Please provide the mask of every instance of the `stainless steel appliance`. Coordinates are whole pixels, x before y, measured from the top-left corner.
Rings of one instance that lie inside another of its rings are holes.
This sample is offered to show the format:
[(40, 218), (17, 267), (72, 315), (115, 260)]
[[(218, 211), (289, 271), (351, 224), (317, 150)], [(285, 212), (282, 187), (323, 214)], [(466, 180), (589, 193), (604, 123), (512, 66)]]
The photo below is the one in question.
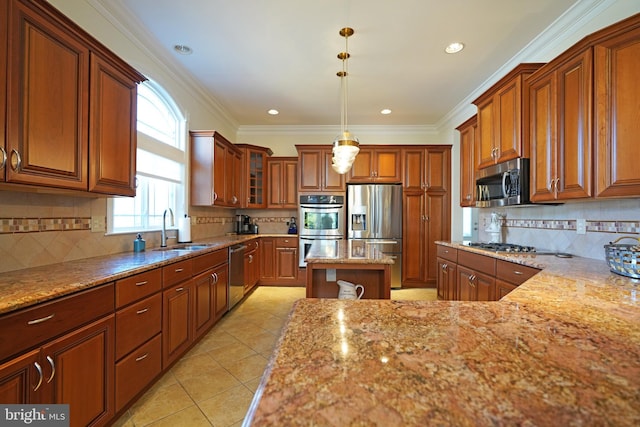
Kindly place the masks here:
[(238, 244), (230, 247), (229, 250), (229, 274), (228, 297), (228, 307), (230, 311), (244, 296), (244, 253), (247, 248), (247, 246), (243, 244)]
[(236, 215), (235, 230), (237, 234), (257, 234), (258, 230), (257, 225), (258, 224), (252, 223), (250, 215)]
[(395, 288), (401, 287), (402, 269), (402, 188), (400, 184), (348, 184), (347, 189), (347, 217), (348, 229), (347, 238), (353, 240), (361, 240), (368, 245), (377, 245), (382, 252), (393, 258), (395, 262), (392, 267), (391, 276), (391, 286)]
[[(337, 255), (338, 251), (338, 246), (339, 242), (344, 239), (341, 237), (305, 237), (299, 236), (299, 267), (306, 267), (305, 259), (314, 242), (319, 241), (325, 242), (325, 250), (332, 251), (332, 253), (326, 255)], [(332, 244), (326, 244), (328, 243), (334, 243)]]
[(306, 267), (306, 263), (304, 260), (313, 242), (317, 240), (332, 240), (336, 241), (344, 238), (345, 232), (344, 224), (345, 218), (345, 204), (343, 195), (331, 195), (322, 194), (318, 195), (300, 195), (300, 199), (298, 232), (299, 238), (299, 267)]
[(486, 207), (509, 206), (529, 204), (529, 159), (523, 158), (518, 158), (476, 171), (476, 207)]

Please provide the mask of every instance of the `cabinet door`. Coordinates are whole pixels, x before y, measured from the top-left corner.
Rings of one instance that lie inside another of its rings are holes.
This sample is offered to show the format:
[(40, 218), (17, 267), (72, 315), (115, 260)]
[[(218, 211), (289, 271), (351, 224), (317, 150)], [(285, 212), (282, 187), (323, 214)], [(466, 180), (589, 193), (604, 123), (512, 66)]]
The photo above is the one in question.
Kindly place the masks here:
[(70, 419), (71, 426), (105, 425), (115, 413), (114, 361), (114, 315), (110, 315), (102, 320), (95, 322), (42, 347), (42, 356), (51, 358), (53, 368), (50, 375), (45, 368), (45, 376), (49, 375), (54, 379), (48, 384), (51, 392), (51, 398), (43, 397), (43, 403), (62, 403), (69, 404), (72, 409), (72, 415)]
[(321, 165), (323, 162), (323, 152), (319, 149), (306, 149), (299, 151), (299, 175), (298, 190), (302, 192), (309, 191), (322, 191), (322, 186), (321, 178), (322, 170)]
[(556, 124), (556, 74), (552, 72), (530, 83), (530, 121), (531, 169), (530, 198), (532, 202), (555, 200), (555, 191), (556, 165), (555, 158), (557, 137)]
[(450, 274), (449, 268), (448, 261), (443, 259), (438, 258), (437, 261), (438, 272), (437, 287), (437, 298), (441, 300), (448, 300), (449, 295), (449, 291), (448, 287), (450, 282), (449, 278)]
[(27, 2), (10, 1), (10, 15), (9, 30), (10, 34), (8, 75), (6, 81), (8, 85), (8, 105), (17, 106), (7, 110), (7, 151), (10, 167), (5, 168), (7, 182), (23, 183), (81, 190), (87, 190), (89, 87), (89, 53), (87, 48), (62, 27), (57, 26), (31, 8)]
[(345, 183), (345, 175), (337, 173), (332, 166), (332, 150), (323, 150), (323, 160), (322, 169), (324, 180), (323, 186), (324, 190), (331, 191), (342, 192), (346, 190)]
[(476, 138), (477, 128), (477, 116), (474, 116), (456, 129), (460, 131), (460, 207), (475, 207), (475, 174), (474, 151), (474, 146)]
[(168, 367), (183, 354), (190, 345), (192, 341), (193, 334), (192, 329), (192, 285), (190, 281), (186, 281), (163, 292), (163, 367)]
[(375, 181), (379, 183), (397, 183), (402, 181), (402, 176), (400, 163), (401, 157), (401, 153), (399, 149), (386, 148), (384, 149), (376, 149), (375, 152), (374, 165)]
[(262, 237), (261, 240), (260, 267), (261, 275), (260, 280), (271, 282), (274, 281), (276, 277), (275, 258), (275, 242), (273, 238), (266, 238)]
[(297, 280), (298, 274), (298, 251), (294, 248), (276, 248), (276, 271), (277, 279), (282, 279)]
[(237, 151), (227, 147), (225, 161), (225, 193), (226, 205), (230, 207), (239, 207), (240, 195), (240, 184), (242, 169), (242, 159), (241, 154)]
[(213, 179), (214, 203), (215, 205), (224, 206), (228, 205), (226, 190), (227, 159), (226, 161), (227, 150), (225, 142), (218, 139), (216, 134), (214, 140)]
[[(7, 82), (7, 69), (8, 57), (7, 52), (8, 42), (8, 13), (9, 1), (0, 2), (0, 82)], [(7, 84), (0, 85), (0, 182), (5, 181), (5, 170), (7, 166), (6, 126)]]
[(89, 191), (113, 195), (136, 196), (135, 186), (137, 136), (137, 90), (136, 83), (116, 68), (95, 54), (91, 54), (91, 72), (89, 138)]
[(39, 350), (35, 350), (8, 361), (0, 366), (0, 401), (4, 404), (24, 404), (37, 403), (36, 393), (44, 381), (43, 374), (38, 372), (37, 366), (42, 369)]
[(425, 155), (426, 153), (424, 149), (416, 147), (417, 148), (409, 148), (403, 149), (402, 155), (403, 161), (403, 187), (405, 191), (422, 191), (424, 188), (424, 175)]
[(502, 88), (495, 96), (495, 102), (498, 109), (498, 114), (494, 117), (496, 131), (494, 145), (497, 149), (496, 156), (496, 162), (498, 163), (517, 158), (523, 156), (522, 147), (522, 95), (521, 91), (522, 85), (522, 77), (518, 76)]
[(495, 278), (491, 276), (476, 272), (474, 275), (474, 279), (476, 290), (476, 296), (475, 301), (494, 301), (495, 299), (494, 295), (495, 285)]
[(638, 143), (640, 128), (638, 97), (640, 90), (640, 29), (636, 28), (599, 43), (594, 48), (594, 86), (595, 90), (594, 109), (595, 133), (596, 197), (640, 197), (640, 170), (637, 159)]
[(268, 163), (269, 180), (268, 203), (267, 208), (279, 208), (284, 200), (282, 185), (284, 172), (283, 167), (283, 163), (280, 161), (270, 161)]
[(463, 301), (475, 301), (476, 299), (477, 292), (475, 283), (473, 279), (474, 271), (464, 266), (458, 265), (457, 270), (457, 296), (458, 300)]
[(282, 188), (283, 202), (281, 207), (289, 209), (298, 209), (297, 190), (298, 168), (298, 164), (297, 160), (286, 160), (283, 164), (283, 177)]
[(495, 284), (495, 294), (494, 292), (495, 300), (500, 300), (500, 299), (518, 287), (515, 285), (499, 279), (496, 279)]
[(213, 270), (207, 270), (193, 278), (194, 306), (194, 337), (197, 338), (207, 331), (213, 324), (215, 320), (214, 307), (215, 292)]
[(481, 169), (495, 164), (495, 152), (494, 148), (495, 132), (495, 124), (497, 111), (492, 97), (477, 106), (478, 110), (478, 128), (479, 138), (475, 146), (475, 159), (476, 169)]
[(267, 189), (266, 184), (267, 181), (266, 156), (265, 152), (248, 149), (246, 152), (246, 156), (245, 163), (247, 168), (246, 185), (246, 199), (248, 208), (265, 208), (267, 203), (266, 194)]
[(358, 182), (371, 182), (374, 177), (374, 150), (371, 148), (361, 148), (353, 163), (352, 167), (349, 173), (349, 177), (348, 181), (351, 183)]
[(448, 192), (449, 190), (451, 178), (450, 177), (451, 164), (450, 155), (451, 150), (450, 147), (430, 147), (426, 150), (425, 179), (425, 188), (430, 192)]
[(228, 310), (228, 264), (226, 263), (215, 268), (213, 274), (213, 281), (215, 289), (214, 295), (215, 297), (214, 304), (214, 312), (216, 320), (220, 319)]
[[(424, 242), (424, 256), (426, 259), (424, 266), (424, 272), (426, 284), (433, 287), (435, 285), (437, 277), (437, 266), (436, 260), (437, 254), (436, 241), (446, 241), (451, 239), (450, 232), (450, 194), (441, 192), (427, 192), (425, 201), (426, 205), (426, 213), (424, 219), (425, 227), (425, 234), (420, 237)], [(409, 240), (415, 239), (416, 235), (408, 235)]]
[(556, 188), (558, 195), (558, 199), (566, 200), (592, 197), (592, 82), (592, 52), (590, 49), (557, 69), (558, 112), (556, 168)]
[(425, 193), (422, 191), (405, 191), (403, 194), (403, 250), (402, 273), (402, 283), (409, 286), (424, 285), (427, 279), (426, 256), (426, 243), (425, 239), (426, 231), (426, 225), (424, 208), (425, 204)]

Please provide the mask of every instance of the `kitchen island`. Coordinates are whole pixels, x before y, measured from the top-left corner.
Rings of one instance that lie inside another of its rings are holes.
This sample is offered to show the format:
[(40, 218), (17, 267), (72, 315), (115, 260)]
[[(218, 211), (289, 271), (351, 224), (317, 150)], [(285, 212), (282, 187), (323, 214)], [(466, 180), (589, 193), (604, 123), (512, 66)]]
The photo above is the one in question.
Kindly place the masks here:
[(392, 258), (382, 253), (375, 244), (368, 244), (364, 241), (340, 240), (318, 240), (311, 247), (309, 253), (305, 259), (307, 264), (306, 298), (337, 298), (339, 289), (336, 280), (342, 280), (364, 286), (363, 299), (390, 299), (391, 279), (391, 266), (394, 262)]
[(305, 299), (295, 303), (243, 425), (374, 425), (397, 426), (452, 425), (640, 425), (640, 282), (611, 273), (604, 261), (583, 258), (563, 259), (551, 256), (521, 255), (499, 255), (512, 261), (544, 269), (498, 302), (424, 301), (353, 301), (322, 299)]

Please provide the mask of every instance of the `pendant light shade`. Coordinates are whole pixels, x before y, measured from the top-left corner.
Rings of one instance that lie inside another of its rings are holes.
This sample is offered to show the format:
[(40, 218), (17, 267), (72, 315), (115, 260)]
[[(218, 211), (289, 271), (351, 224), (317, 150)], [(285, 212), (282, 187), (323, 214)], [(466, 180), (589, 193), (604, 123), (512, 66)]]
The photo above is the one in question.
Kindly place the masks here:
[(345, 38), (345, 51), (338, 54), (337, 56), (342, 62), (342, 71), (338, 72), (337, 74), (341, 81), (341, 133), (333, 140), (332, 157), (332, 167), (338, 174), (345, 174), (350, 170), (359, 151), (359, 140), (348, 131), (348, 60), (350, 56), (348, 52), (348, 37), (354, 34), (354, 29), (346, 27), (339, 31), (339, 34)]

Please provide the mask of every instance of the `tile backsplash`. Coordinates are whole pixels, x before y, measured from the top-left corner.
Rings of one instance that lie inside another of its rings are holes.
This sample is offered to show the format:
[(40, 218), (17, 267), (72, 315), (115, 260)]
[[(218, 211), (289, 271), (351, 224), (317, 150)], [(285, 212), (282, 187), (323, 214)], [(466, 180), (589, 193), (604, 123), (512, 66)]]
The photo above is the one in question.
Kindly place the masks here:
[[(623, 199), (569, 203), (554, 206), (546, 205), (512, 208), (480, 209), (479, 218), (479, 240), (490, 241), (490, 235), (485, 231), (490, 222), (492, 212), (497, 212), (505, 216), (502, 222), (502, 238), (504, 242), (517, 244), (534, 246), (539, 250), (559, 251), (594, 259), (604, 259), (604, 245), (624, 236), (640, 238), (640, 199)], [(577, 234), (577, 219), (585, 220), (586, 230), (585, 234)], [(620, 243), (633, 243), (632, 239), (626, 239)]]

